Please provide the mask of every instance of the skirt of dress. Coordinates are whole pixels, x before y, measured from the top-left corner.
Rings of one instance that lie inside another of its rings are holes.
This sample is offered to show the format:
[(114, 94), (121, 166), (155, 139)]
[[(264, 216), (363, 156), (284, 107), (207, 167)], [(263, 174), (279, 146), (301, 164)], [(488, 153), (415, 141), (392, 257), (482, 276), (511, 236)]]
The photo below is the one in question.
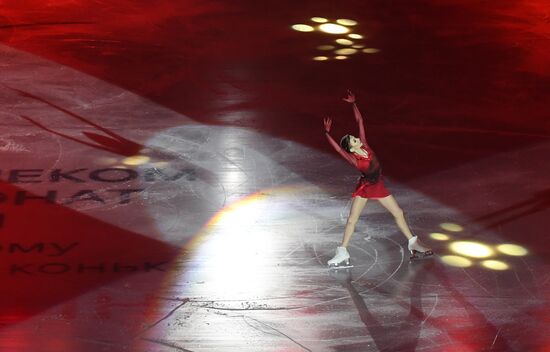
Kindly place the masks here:
[(381, 176), (377, 183), (372, 184), (367, 181), (363, 176), (359, 180), (356, 188), (351, 197), (356, 197), (358, 196), (364, 198), (368, 198), (372, 199), (383, 198), (392, 194), (389, 191), (385, 186), (383, 181), (383, 177)]

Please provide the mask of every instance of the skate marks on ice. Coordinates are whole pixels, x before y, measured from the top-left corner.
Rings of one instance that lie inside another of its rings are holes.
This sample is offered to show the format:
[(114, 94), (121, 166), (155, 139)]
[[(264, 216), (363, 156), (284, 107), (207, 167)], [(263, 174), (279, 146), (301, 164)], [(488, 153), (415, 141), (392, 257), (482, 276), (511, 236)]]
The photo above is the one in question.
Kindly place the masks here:
[[(444, 343), (459, 346), (459, 341), (468, 340), (453, 327), (431, 318), (446, 314), (461, 316), (460, 309), (465, 309), (469, 314), (465, 321), (472, 327), (471, 334), (478, 334), (478, 328), (482, 332), (463, 346), (476, 349), (501, 348), (505, 350), (531, 344), (521, 335), (525, 332), (520, 323), (514, 328), (504, 328), (502, 324), (510, 319), (518, 319), (526, 323), (532, 319), (525, 313), (544, 304), (544, 298), (535, 296), (532, 287), (526, 287), (521, 281), (530, 280), (530, 275), (526, 276), (522, 273), (528, 272), (535, 258), (507, 258), (515, 264), (505, 271), (499, 271), (476, 265), (466, 268), (453, 267), (442, 263), (438, 255), (452, 255), (446, 242), (434, 241), (427, 236), (431, 233), (442, 233), (451, 221), (463, 224), (463, 231), (451, 232), (453, 239), (465, 241), (471, 238), (471, 233), (478, 233), (479, 225), (471, 222), (461, 214), (432, 201), (423, 199), (422, 194), (412, 194), (408, 189), (397, 189), (394, 184), (392, 188), (405, 209), (415, 204), (418, 199), (422, 200), (421, 211), (416, 214), (411, 210), (408, 215), (412, 226), (438, 254), (434, 257), (426, 260), (404, 264), (398, 253), (402, 255), (406, 244), (396, 232), (395, 228), (388, 231), (376, 226), (378, 219), (385, 220), (387, 227), (395, 226), (391, 218), (379, 213), (375, 206), (368, 207), (358, 227), (355, 237), (350, 246), (350, 251), (353, 264), (368, 264), (368, 274), (361, 273), (365, 268), (354, 268), (347, 271), (352, 273), (352, 282), (357, 285), (357, 293), (366, 295), (364, 298), (368, 303), (374, 292), (383, 293), (384, 297), (391, 298), (401, 303), (408, 298), (407, 290), (421, 285), (426, 308), (423, 314), (430, 318), (426, 322), (434, 321), (433, 327), (424, 323), (419, 346), (428, 346), (425, 336), (431, 336), (432, 342), (441, 340), (441, 333), (448, 334), (452, 337)], [(484, 238), (486, 242), (503, 243), (498, 234), (485, 231)], [(412, 270), (424, 272), (421, 281), (405, 273)], [(366, 224), (368, 234), (377, 233), (366, 237), (367, 241), (361, 242)], [(384, 265), (379, 265), (380, 252), (383, 252)], [(506, 338), (516, 342), (513, 347), (506, 344)], [(342, 233), (335, 232), (335, 246)], [(393, 241), (395, 249), (383, 244)], [(358, 247), (363, 248), (363, 258), (358, 251)], [(517, 287), (518, 280), (522, 289), (518, 292)], [(323, 260), (331, 257), (329, 251)], [(334, 303), (334, 297), (326, 302)], [(525, 300), (525, 294), (532, 299)], [(508, 303), (515, 302), (513, 308)]]
[[(191, 297), (189, 305), (171, 317), (170, 324), (178, 324), (182, 329), (171, 331), (165, 336), (192, 350), (199, 347), (196, 338), (224, 330), (228, 341), (221, 347), (202, 339), (201, 346), (206, 349), (225, 348), (247, 348), (244, 341), (261, 341), (254, 350), (271, 351), (270, 345), (280, 343), (283, 335), (265, 332), (261, 335), (247, 324), (241, 324), (242, 316), (255, 319), (272, 327), (312, 350), (376, 350), (385, 346), (414, 346), (425, 349), (436, 349), (442, 346), (476, 350), (495, 348), (508, 349), (507, 340), (520, 336), (522, 331), (502, 327), (512, 319), (525, 323), (529, 318), (522, 311), (541, 304), (540, 300), (528, 301), (509, 280), (519, 268), (503, 272), (492, 271), (482, 267), (461, 268), (444, 265), (437, 259), (409, 263), (405, 256), (406, 240), (399, 234), (391, 216), (374, 202), (370, 204), (357, 227), (357, 232), (350, 246), (350, 251), (354, 265), (349, 282), (330, 276), (325, 265), (340, 238), (344, 224), (338, 221), (338, 215), (347, 202), (347, 198), (331, 198), (318, 188), (273, 188), (226, 211), (206, 230), (205, 239), (185, 265), (185, 275), (178, 277), (165, 293), (169, 296)], [(440, 225), (452, 221), (463, 224), (465, 231), (453, 233), (455, 237), (465, 239), (475, 226), (460, 214), (395, 183), (392, 188), (404, 208), (411, 208), (419, 199), (422, 203), (421, 212), (409, 211), (411, 225), (437, 253), (447, 254), (447, 244), (426, 238), (428, 233), (443, 230)], [(392, 327), (405, 323), (408, 337), (390, 341), (384, 338), (384, 331), (391, 335)], [(159, 337), (167, 327), (163, 321), (150, 335)], [(305, 206), (316, 201), (316, 207)], [(211, 324), (203, 328), (205, 321)], [(513, 346), (521, 346), (522, 340)]]
[[(187, 267), (187, 275), (178, 279), (182, 286), (183, 292), (174, 287), (165, 294), (193, 297), (185, 308), (190, 313), (178, 312), (170, 322), (181, 327), (178, 331), (168, 332), (169, 341), (181, 341), (180, 345), (192, 350), (198, 347), (195, 338), (215, 332), (226, 331), (224, 338), (225, 343), (217, 348), (247, 348), (244, 341), (262, 341), (253, 350), (270, 351), (273, 344), (286, 346), (281, 337), (265, 331), (260, 335), (246, 324), (241, 324), (242, 316), (255, 319), (276, 329), (293, 340), (311, 350), (327, 350), (332, 344), (334, 329), (334, 318), (340, 325), (343, 315), (350, 316), (346, 310), (339, 312), (333, 308), (349, 305), (349, 293), (343, 291), (326, 272), (326, 259), (318, 259), (328, 254), (316, 254), (318, 246), (311, 246), (311, 240), (302, 234), (312, 232), (308, 227), (317, 227), (324, 219), (330, 223), (326, 208), (313, 211), (306, 207), (307, 212), (300, 212), (292, 205), (298, 200), (303, 202), (314, 190), (297, 195), (297, 191), (279, 193), (274, 189), (268, 196), (251, 204), (243, 204), (242, 212), (250, 222), (243, 223), (238, 211), (234, 211), (213, 228), (220, 233), (209, 234), (209, 239), (199, 247)], [(382, 286), (393, 278), (399, 270), (400, 264), (391, 271), (386, 267), (376, 274), (383, 277), (377, 285)], [(376, 259), (379, 251), (391, 252), (382, 245), (374, 251), (361, 247), (357, 250)], [(208, 339), (201, 341), (201, 348), (215, 349), (216, 345)], [(392, 250), (399, 254), (399, 262), (403, 263), (403, 256), (397, 243), (391, 243)], [(152, 336), (160, 336), (168, 326), (162, 323), (161, 331), (151, 331)], [(361, 268), (364, 272), (388, 261), (376, 260), (374, 266)], [(223, 221), (245, 225), (234, 230)], [(255, 209), (260, 214), (265, 214), (266, 219), (257, 216), (249, 209)], [(244, 245), (254, 237), (260, 242), (252, 242), (248, 248)], [(266, 228), (277, 236), (265, 236)], [(225, 256), (218, 248), (223, 248), (228, 252)], [(209, 321), (208, 328), (201, 326), (205, 321)], [(307, 320), (308, 324), (300, 323), (301, 317)], [(269, 241), (265, 247), (260, 244), (265, 241)], [(325, 239), (316, 237), (322, 244)], [(374, 289), (367, 287), (360, 292)]]
[[(545, 338), (533, 332), (528, 326), (541, 324), (544, 314), (539, 313), (547, 304), (547, 292), (544, 291), (548, 274), (544, 272), (548, 267), (544, 259), (525, 249), (521, 244), (530, 242), (530, 237), (518, 242), (510, 231), (518, 231), (518, 223), (522, 223), (521, 231), (539, 232), (541, 228), (521, 220), (521, 216), (535, 216), (544, 210), (536, 203), (529, 209), (527, 202), (518, 202), (519, 208), (503, 207), (504, 212), (494, 212), (488, 217), (468, 217), (451, 208), (436, 204), (418, 194), (411, 200), (407, 200), (409, 190), (403, 189), (395, 194), (405, 210), (415, 207), (418, 211), (409, 211), (409, 218), (415, 231), (427, 241), (442, 260), (411, 263), (408, 268), (427, 270), (429, 275), (422, 280), (423, 290), (437, 296), (438, 302), (430, 312), (428, 322), (444, 312), (460, 320), (469, 327), (462, 333), (455, 328), (438, 323), (449, 337), (448, 343), (468, 350), (507, 350), (536, 349), (545, 344)], [(493, 192), (491, 185), (508, 182), (493, 170), (500, 165), (509, 165), (509, 161), (484, 160), (480, 164), (469, 165), (457, 170), (452, 170), (422, 181), (433, 189), (435, 185), (442, 187), (442, 192), (448, 192), (449, 188), (458, 194), (472, 193), (471, 184), (464, 183), (464, 176), (477, 172), (484, 173), (484, 168), (492, 168), (497, 179), (481, 179), (488, 185), (475, 186), (486, 192)], [(515, 157), (528, 163), (529, 158), (538, 159), (548, 150), (547, 146), (540, 145), (518, 153)], [(478, 203), (485, 194), (481, 193), (477, 197), (464, 199), (476, 203), (465, 205), (469, 212), (473, 212), (478, 208), (485, 207), (485, 203)], [(484, 219), (490, 224), (499, 215), (504, 215), (500, 225), (509, 225), (510, 230), (500, 227), (488, 227)], [(406, 288), (410, 280), (397, 276), (393, 283)], [(525, 186), (534, 187), (543, 184), (534, 178), (534, 183)], [(464, 318), (457, 307), (462, 307), (467, 314)], [(461, 258), (455, 262), (447, 259), (452, 256)], [(510, 159), (510, 155), (502, 155), (503, 159)], [(520, 195), (525, 200), (527, 191)], [(527, 165), (518, 169), (529, 170)], [(441, 185), (441, 179), (448, 181)], [(516, 210), (514, 217), (509, 216)], [(502, 196), (511, 196), (509, 192)], [(457, 179), (456, 185), (453, 178)]]
[[(153, 293), (168, 268), (165, 264), (177, 254), (175, 245), (164, 240), (168, 237), (157, 229), (154, 216), (145, 206), (141, 194), (148, 185), (155, 183), (170, 183), (162, 177), (171, 177), (186, 164), (179, 156), (148, 148), (143, 144), (157, 129), (190, 121), (183, 117), (133, 94), (77, 71), (5, 46), (0, 46), (4, 69), (0, 82), (2, 113), (0, 144), (2, 152), (2, 248), (21, 248), (17, 257), (2, 250), (2, 276), (6, 281), (4, 319), (11, 319), (12, 323), (3, 325), (0, 334), (0, 346), (9, 349), (16, 340), (20, 349), (51, 351), (63, 344), (80, 351), (107, 350), (122, 350), (145, 318), (144, 311), (152, 302)], [(151, 169), (160, 169), (165, 173), (159, 176), (136, 171), (135, 160), (148, 160)], [(48, 248), (62, 248), (55, 258), (49, 258)], [(35, 287), (50, 287), (38, 295)], [(33, 332), (33, 339), (18, 339)], [(181, 182), (187, 181), (188, 175), (180, 175)], [(18, 204), (17, 194), (25, 195)]]
[[(24, 174), (30, 182), (21, 183), (25, 190), (37, 195), (56, 190), (58, 203), (126, 230), (134, 230), (172, 245), (181, 245), (195, 237), (210, 220), (220, 215), (207, 229), (207, 246), (198, 246), (196, 259), (205, 253), (210, 257), (220, 257), (213, 270), (222, 281), (199, 275), (194, 284), (208, 283), (207, 292), (192, 296), (199, 310), (222, 308), (227, 303), (211, 304), (222, 297), (241, 301), (246, 309), (265, 310), (263, 301), (277, 304), (279, 286), (285, 286), (286, 272), (280, 272), (280, 283), (270, 273), (273, 264), (266, 265), (261, 271), (245, 273), (243, 268), (250, 266), (248, 260), (232, 260), (232, 252), (239, 258), (249, 258), (249, 249), (259, 249), (251, 259), (263, 260), (262, 246), (291, 228), (295, 237), (308, 232), (309, 223), (299, 221), (298, 212), (310, 212), (302, 200), (304, 195), (324, 193), (316, 185), (305, 180), (303, 175), (312, 178), (318, 170), (300, 167), (301, 155), (312, 155), (314, 163), (321, 165), (326, 156), (291, 142), (276, 140), (245, 129), (192, 125), (192, 121), (134, 95), (74, 71), (8, 48), (2, 48), (15, 67), (2, 78), (6, 86), (26, 91), (25, 95), (4, 87), (6, 123), (11, 125), (10, 134), (1, 136), (23, 147), (11, 149), (5, 160), (12, 170), (35, 170)], [(107, 130), (143, 146), (138, 155), (129, 156), (124, 152), (92, 147), (81, 135), (108, 143), (112, 140), (98, 138), (99, 131), (108, 135)], [(127, 300), (129, 288), (142, 288), (136, 292), (149, 292), (156, 285), (139, 274), (122, 282), (103, 288), (115, 305)], [(75, 320), (75, 324), (89, 332), (79, 341), (88, 347), (102, 335), (107, 339), (113, 324), (121, 323), (125, 314), (116, 314), (103, 331), (96, 322), (107, 315), (101, 314), (97, 319)], [(36, 318), (4, 332), (8, 336), (40, 325), (46, 337), (47, 328), (38, 322), (81, 302), (94, 301), (97, 292), (89, 292), (59, 308), (52, 308)], [(196, 272), (186, 250), (171, 271), (187, 270), (194, 281)], [(181, 297), (187, 284), (177, 281), (168, 283), (168, 296)], [(136, 189), (126, 199), (108, 198), (113, 186), (117, 189)], [(38, 77), (57, 77), (56, 81), (35, 79), (32, 85), (22, 83), (31, 67)], [(157, 324), (163, 327), (188, 307), (182, 306)], [(290, 255), (284, 240), (273, 257)], [(240, 208), (232, 205), (252, 195), (255, 200)], [(246, 251), (240, 254), (231, 243), (236, 243)], [(233, 282), (237, 273), (244, 275), (245, 280)], [(268, 190), (281, 187), (285, 190), (279, 194)], [(139, 325), (140, 319), (132, 319), (130, 326)], [(115, 126), (133, 126), (123, 132)], [(140, 302), (148, 301), (137, 295), (133, 299)], [(231, 287), (245, 287), (245, 294)], [(283, 298), (291, 297), (288, 292), (282, 290)], [(261, 290), (254, 289), (257, 284), (266, 286)], [(96, 126), (86, 123), (82, 118), (92, 121)], [(72, 337), (55, 334), (60, 339)], [(254, 282), (249, 282), (262, 277), (269, 278)], [(211, 234), (221, 230), (218, 237)]]
[[(292, 143), (269, 139), (265, 149), (266, 137), (253, 132), (241, 129), (193, 125), (191, 120), (128, 92), (54, 63), (2, 46), (1, 50), (8, 68), (2, 78), (4, 124), (10, 127), (1, 136), (6, 151), (2, 175), (8, 183), (16, 183), (26, 191), (37, 195), (56, 194), (55, 203), (126, 231), (133, 231), (166, 243), (166, 247), (185, 244), (222, 209), (253, 193), (263, 199), (271, 187), (289, 184), (291, 196), (295, 189), (305, 189), (303, 179), (283, 165), (289, 150), (310, 155), (311, 150)], [(148, 306), (153, 296), (150, 290), (156, 290), (157, 280), (165, 275), (158, 267), (153, 267), (151, 274), (134, 274), (119, 283), (102, 281), (105, 287), (97, 288), (45, 311), (21, 324), (3, 330), (3, 336), (9, 337), (40, 327), (44, 337), (28, 342), (28, 349), (52, 335), (59, 339), (73, 339), (73, 336), (53, 333), (41, 322), (60, 316), (69, 316), (73, 325), (83, 331), (77, 343), (80, 350), (90, 350), (103, 340), (104, 348), (119, 349), (120, 343), (109, 343), (110, 337), (124, 344), (143, 317), (139, 307)], [(95, 316), (75, 306), (96, 307), (102, 313)], [(230, 219), (250, 217), (250, 212), (230, 215)], [(155, 325), (170, 319), (177, 309), (158, 321)], [(132, 148), (120, 148), (122, 142), (130, 141)], [(198, 300), (201, 308), (207, 304), (207, 298)], [(275, 210), (263, 204), (265, 213)], [(111, 333), (125, 330), (124, 337)], [(49, 324), (54, 331), (60, 324)], [(111, 316), (105, 310), (118, 312)], [(324, 155), (319, 154), (315, 157), (320, 161)], [(120, 126), (132, 126), (121, 131)], [(123, 319), (130, 315), (137, 319)], [(256, 212), (253, 221), (261, 215)], [(9, 215), (4, 222), (13, 220)], [(283, 223), (287, 219), (274, 219)], [(137, 294), (129, 294), (132, 288)]]
[[(147, 339), (163, 337), (169, 341), (184, 341), (188, 339), (194, 343), (180, 344), (191, 350), (198, 347), (193, 336), (202, 336), (226, 331), (223, 336), (201, 341), (200, 346), (209, 349), (246, 348), (245, 339), (235, 340), (236, 336), (249, 336), (252, 340), (259, 338), (258, 331), (250, 331), (250, 324), (243, 325), (233, 320), (259, 321), (280, 332), (273, 342), (267, 341), (265, 336), (261, 336), (262, 344), (253, 350), (271, 350), (274, 344), (282, 344), (278, 339), (284, 336), (293, 344), (309, 345), (295, 329), (271, 320), (271, 316), (285, 318), (316, 301), (308, 292), (315, 288), (319, 273), (311, 274), (311, 264), (296, 266), (292, 262), (316, 261), (303, 251), (303, 246), (315, 233), (312, 229), (330, 218), (326, 207), (310, 207), (308, 202), (338, 203), (330, 199), (319, 187), (305, 180), (303, 176), (292, 171), (291, 164), (300, 162), (300, 155), (310, 155), (322, 161), (326, 156), (292, 143), (262, 136), (262, 143), (254, 148), (243, 145), (241, 141), (256, 141), (259, 137), (250, 131), (234, 128), (184, 126), (165, 131), (149, 142), (150, 145), (170, 145), (173, 151), (215, 174), (224, 187), (206, 194), (209, 188), (198, 183), (188, 185), (198, 198), (224, 208), (215, 214), (197, 235), (190, 247), (194, 249), (178, 261), (178, 268), (163, 292), (163, 297), (189, 297), (190, 303), (166, 322), (144, 335)], [(184, 329), (166, 333), (167, 324), (177, 324)], [(221, 346), (215, 343), (220, 340), (225, 342)], [(167, 311), (161, 305), (158, 311)], [(204, 326), (203, 319), (209, 322)]]
[[(170, 126), (192, 123), (190, 119), (153, 103), (143, 98), (78, 71), (5, 46), (0, 46), (5, 68), (0, 83), (4, 133), (0, 134), (0, 145), (4, 146), (2, 178), (17, 183), (25, 189), (36, 194), (43, 194), (49, 191), (56, 192), (55, 202), (132, 231), (147, 233), (155, 232), (149, 221), (152, 215), (142, 208), (147, 188), (156, 183), (167, 185), (174, 180), (187, 181), (204, 170), (192, 167), (180, 156), (159, 148), (154, 148), (145, 145), (148, 138), (158, 131)], [(138, 165), (142, 165), (142, 170), (137, 170)]]

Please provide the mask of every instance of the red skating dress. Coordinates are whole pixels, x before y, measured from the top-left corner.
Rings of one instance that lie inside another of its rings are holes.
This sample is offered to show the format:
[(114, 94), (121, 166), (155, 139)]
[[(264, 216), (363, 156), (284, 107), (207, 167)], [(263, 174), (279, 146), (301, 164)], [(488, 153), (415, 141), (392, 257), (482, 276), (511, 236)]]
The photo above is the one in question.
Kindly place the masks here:
[(368, 156), (364, 156), (356, 154), (353, 154), (356, 160), (355, 166), (362, 174), (358, 181), (356, 188), (351, 197), (373, 198), (374, 199), (387, 197), (391, 194), (386, 187), (385, 187), (381, 173), (381, 168), (377, 158), (373, 151), (368, 145), (364, 144), (361, 148), (367, 152)]
[(367, 152), (367, 157), (353, 153), (349, 153), (341, 148), (339, 144), (331, 137), (329, 133), (325, 133), (329, 142), (337, 152), (360, 171), (362, 175), (359, 179), (355, 190), (351, 196), (354, 197), (370, 198), (374, 199), (387, 197), (391, 194), (385, 186), (382, 178), (380, 164), (373, 150), (367, 144), (365, 130), (362, 117), (356, 119), (359, 127), (359, 134), (362, 145), (362, 149)]

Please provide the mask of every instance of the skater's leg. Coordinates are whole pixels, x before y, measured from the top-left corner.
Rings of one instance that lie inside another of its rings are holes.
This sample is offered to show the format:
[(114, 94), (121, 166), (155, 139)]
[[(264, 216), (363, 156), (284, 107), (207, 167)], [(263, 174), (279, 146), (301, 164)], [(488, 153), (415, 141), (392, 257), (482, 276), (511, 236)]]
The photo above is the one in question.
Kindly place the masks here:
[(398, 226), (402, 232), (408, 239), (408, 250), (412, 253), (411, 260), (419, 257), (415, 254), (418, 252), (423, 253), (424, 257), (434, 255), (431, 249), (425, 246), (419, 241), (417, 237), (413, 235), (405, 219), (404, 214), (402, 210), (397, 203), (393, 196), (389, 196), (378, 200), (381, 201), (380, 202), (394, 217)]
[(360, 215), (366, 204), (368, 199), (357, 196), (353, 198), (349, 216), (346, 224), (343, 238), (341, 246), (346, 248), (354, 232), (356, 224)]
[(399, 206), (395, 199), (392, 195), (387, 196), (387, 197), (379, 199), (380, 204), (388, 210), (394, 217), (397, 224), (399, 228), (406, 238), (410, 240), (413, 236), (413, 235), (405, 219), (403, 211)]
[(326, 263), (331, 267), (341, 267), (342, 263), (346, 266), (349, 266), (349, 260), (350, 256), (346, 248), (354, 232), (356, 224), (360, 215), (366, 204), (367, 200), (366, 198), (354, 197), (352, 203), (349, 216), (345, 228), (344, 234), (341, 245), (336, 250), (336, 255)]

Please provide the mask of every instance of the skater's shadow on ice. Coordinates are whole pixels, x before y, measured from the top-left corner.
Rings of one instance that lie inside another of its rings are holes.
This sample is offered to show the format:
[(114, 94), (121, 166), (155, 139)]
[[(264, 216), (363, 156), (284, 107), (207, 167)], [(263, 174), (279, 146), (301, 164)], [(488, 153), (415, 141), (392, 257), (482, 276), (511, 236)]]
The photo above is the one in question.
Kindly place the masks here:
[[(446, 267), (434, 260), (412, 263), (404, 276), (398, 279), (400, 282), (397, 286), (384, 289), (375, 284), (367, 282), (362, 285), (352, 280), (352, 269), (335, 270), (330, 275), (340, 283), (348, 292), (361, 319), (378, 350), (383, 351), (415, 351), (419, 343), (420, 333), (423, 327), (439, 330), (467, 350), (485, 350), (491, 346), (496, 350), (509, 350), (509, 346), (504, 339), (494, 339), (499, 329), (489, 322), (482, 312), (463, 295), (453, 284), (446, 273)], [(455, 325), (453, 321), (448, 319), (448, 313), (455, 309), (466, 312), (467, 320), (465, 324)], [(367, 350), (372, 347), (366, 342), (336, 346), (336, 351)], [(445, 303), (436, 304), (438, 295), (449, 296)], [(427, 316), (424, 312), (423, 302), (430, 302), (426, 310), (431, 310)], [(436, 308), (443, 310), (446, 314), (434, 312)], [(396, 318), (396, 312), (402, 312), (403, 316)], [(391, 318), (391, 322), (383, 322), (387, 317)], [(442, 293), (433, 290), (444, 289)]]
[[(371, 311), (366, 304), (365, 299), (352, 282), (351, 269), (345, 269), (331, 272), (331, 276), (339, 281), (348, 292), (359, 315), (360, 319), (366, 328), (368, 334), (372, 339), (378, 351), (398, 351), (413, 352), (416, 348), (420, 334), (421, 326), (424, 316), (422, 312), (421, 297), (421, 284), (414, 284), (410, 291), (410, 304), (401, 304), (409, 307), (409, 312), (404, 316), (399, 318), (399, 323), (395, 324), (395, 317), (391, 317), (394, 322), (389, 323), (385, 323), (376, 317), (380, 308), (385, 309), (378, 303), (372, 306), (376, 308)], [(373, 348), (368, 342), (356, 343), (336, 346), (336, 351), (366, 351)], [(373, 302), (381, 299), (385, 300), (388, 294), (379, 289), (375, 288), (368, 291), (368, 301)], [(376, 297), (372, 296), (377, 293), (380, 294)], [(387, 304), (394, 304), (394, 302), (387, 302)]]

